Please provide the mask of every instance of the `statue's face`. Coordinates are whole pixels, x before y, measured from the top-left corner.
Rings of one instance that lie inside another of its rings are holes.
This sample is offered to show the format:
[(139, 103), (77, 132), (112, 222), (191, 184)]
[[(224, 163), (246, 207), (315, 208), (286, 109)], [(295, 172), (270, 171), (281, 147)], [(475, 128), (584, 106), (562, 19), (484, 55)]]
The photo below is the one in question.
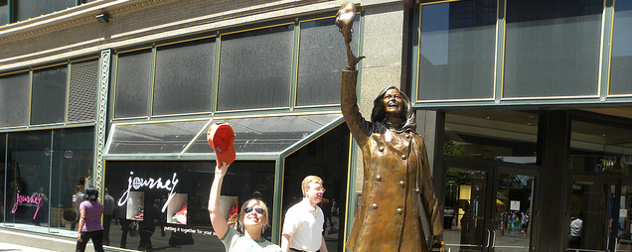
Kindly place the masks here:
[(403, 112), (403, 101), (401, 97), (401, 95), (399, 91), (395, 89), (389, 89), (385, 94), (382, 100), (385, 110), (386, 114), (393, 117), (400, 117)]

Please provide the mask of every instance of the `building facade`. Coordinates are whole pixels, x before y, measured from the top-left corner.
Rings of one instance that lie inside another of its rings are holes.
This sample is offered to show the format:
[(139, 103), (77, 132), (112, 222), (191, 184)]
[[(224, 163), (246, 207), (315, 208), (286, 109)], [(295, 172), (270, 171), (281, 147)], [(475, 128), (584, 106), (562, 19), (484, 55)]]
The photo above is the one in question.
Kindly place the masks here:
[[(301, 198), (300, 181), (309, 173), (323, 177), (328, 203), (321, 206), (327, 216), (323, 232), (329, 251), (343, 251), (363, 184), (362, 159), (340, 112), (340, 77), (346, 61), (344, 42), (333, 20), (342, 1), (309, 0), (195, 1), (157, 0), (38, 1), (30, 0), (0, 0), (0, 229), (70, 241), (76, 237), (76, 206), (85, 187), (93, 186), (115, 198), (116, 206), (110, 223), (108, 250), (146, 249), (137, 232), (151, 232), (151, 247), (162, 250), (223, 251), (224, 247), (214, 233), (206, 210), (216, 156), (208, 146), (205, 133), (213, 122), (229, 122), (235, 130), (237, 157), (225, 180), (221, 202), (227, 217), (247, 199), (258, 196), (271, 208), (266, 238), (279, 244), (284, 211)], [(410, 96), (417, 114), (417, 132), (425, 137), (435, 186), (443, 214), (444, 240), (451, 251), (563, 251), (571, 248), (589, 251), (621, 251), (631, 246), (632, 176), (632, 58), (632, 0), (553, 1), (499, 0), (426, 1), (358, 0), (352, 47), (360, 56), (358, 92), (360, 111), (368, 117), (376, 95), (387, 86), (397, 86)]]

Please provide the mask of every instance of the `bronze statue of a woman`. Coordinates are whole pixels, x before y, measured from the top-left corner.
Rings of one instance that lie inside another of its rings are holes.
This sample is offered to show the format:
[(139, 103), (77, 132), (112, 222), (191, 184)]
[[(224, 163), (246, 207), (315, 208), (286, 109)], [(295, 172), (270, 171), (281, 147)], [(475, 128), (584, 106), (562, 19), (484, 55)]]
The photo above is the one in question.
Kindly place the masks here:
[(433, 238), (432, 247), (438, 247), (441, 251), (445, 251), (442, 235), (443, 231), (423, 138), (415, 132), (415, 118), (410, 99), (395, 87), (389, 87), (383, 90), (375, 100), (370, 122), (366, 121), (362, 116), (357, 105), (356, 88), (357, 72), (354, 67), (363, 57), (354, 57), (350, 48), (352, 25), (356, 11), (355, 6), (351, 3), (346, 3), (341, 6), (336, 18), (336, 23), (344, 37), (347, 45), (347, 55), (349, 64), (342, 74), (341, 101), (341, 109), (351, 133), (362, 151), (364, 164), (364, 179), (361, 201), (355, 215), (352, 230), (345, 247), (354, 252), (375, 251), (388, 251), (419, 252), (428, 250), (422, 223), (429, 224)]

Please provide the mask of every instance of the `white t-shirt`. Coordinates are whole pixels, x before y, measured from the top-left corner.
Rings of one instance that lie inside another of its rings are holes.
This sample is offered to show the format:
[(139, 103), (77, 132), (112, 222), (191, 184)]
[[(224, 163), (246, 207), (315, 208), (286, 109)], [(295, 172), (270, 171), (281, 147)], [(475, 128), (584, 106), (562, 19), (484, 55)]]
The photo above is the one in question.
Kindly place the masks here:
[(309, 203), (309, 200), (304, 197), (302, 201), (289, 208), (285, 216), (285, 220), (283, 225), (282, 234), (287, 234), (291, 236), (290, 243), (290, 248), (307, 251), (316, 251), (320, 248), (322, 240), (322, 230), (324, 222), (324, 215), (321, 209), (317, 205), (314, 209)]
[(243, 235), (231, 226), (229, 226), (227, 231), (221, 239), (225, 246), (227, 252), (281, 252), (281, 248), (277, 245), (272, 243), (267, 240), (263, 239), (258, 241), (254, 240)]
[(573, 220), (570, 225), (570, 235), (576, 237), (581, 236), (581, 231), (583, 222), (581, 219), (577, 218), (578, 219)]

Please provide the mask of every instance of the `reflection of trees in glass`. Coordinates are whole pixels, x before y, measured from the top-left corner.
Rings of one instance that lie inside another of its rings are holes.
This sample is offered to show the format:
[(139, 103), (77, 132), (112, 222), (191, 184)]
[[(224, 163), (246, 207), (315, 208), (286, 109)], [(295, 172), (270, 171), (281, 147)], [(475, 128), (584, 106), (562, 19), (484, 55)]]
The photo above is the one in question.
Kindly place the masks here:
[(464, 146), (457, 144), (457, 142), (453, 140), (450, 140), (445, 143), (444, 142), (443, 150), (443, 154), (447, 156), (465, 157), (465, 150)]

